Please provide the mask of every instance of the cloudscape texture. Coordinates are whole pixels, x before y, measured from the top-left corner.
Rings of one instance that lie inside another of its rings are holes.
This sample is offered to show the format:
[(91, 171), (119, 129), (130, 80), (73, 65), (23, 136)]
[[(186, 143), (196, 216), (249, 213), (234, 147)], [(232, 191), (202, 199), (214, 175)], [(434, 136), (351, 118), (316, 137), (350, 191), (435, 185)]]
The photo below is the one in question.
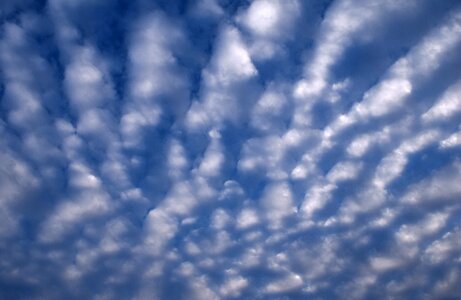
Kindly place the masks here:
[(0, 299), (173, 299), (461, 299), (461, 0), (199, 0), (195, 1), (143, 0), (1, 0), (0, 5)]

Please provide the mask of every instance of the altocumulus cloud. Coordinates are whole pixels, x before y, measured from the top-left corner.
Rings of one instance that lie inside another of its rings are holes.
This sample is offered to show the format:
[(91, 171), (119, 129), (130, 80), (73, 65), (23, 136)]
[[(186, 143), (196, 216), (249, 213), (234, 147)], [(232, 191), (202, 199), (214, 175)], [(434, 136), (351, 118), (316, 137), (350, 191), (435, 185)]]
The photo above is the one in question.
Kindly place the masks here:
[(0, 299), (456, 299), (461, 296), (461, 4), (458, 0), (312, 0), (265, 0), (131, 1), (3, 0), (0, 4)]

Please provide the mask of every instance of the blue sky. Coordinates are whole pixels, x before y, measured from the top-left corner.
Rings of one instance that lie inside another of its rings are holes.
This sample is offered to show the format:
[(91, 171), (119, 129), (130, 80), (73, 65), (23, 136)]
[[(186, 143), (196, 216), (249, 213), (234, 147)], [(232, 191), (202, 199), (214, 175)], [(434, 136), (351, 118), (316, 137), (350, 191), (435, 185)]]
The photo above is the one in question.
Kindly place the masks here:
[(453, 0), (262, 0), (246, 1), (212, 0), (183, 1), (111, 0), (2, 0), (0, 8), (0, 299), (441, 299), (457, 299), (461, 294), (461, 1)]

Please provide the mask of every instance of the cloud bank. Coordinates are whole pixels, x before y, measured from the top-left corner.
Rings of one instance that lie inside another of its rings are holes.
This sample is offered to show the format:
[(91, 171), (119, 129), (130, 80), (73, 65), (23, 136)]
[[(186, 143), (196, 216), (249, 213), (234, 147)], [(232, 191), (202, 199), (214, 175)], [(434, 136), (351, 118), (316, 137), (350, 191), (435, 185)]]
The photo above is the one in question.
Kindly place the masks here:
[(461, 2), (453, 0), (441, 1), (260, 0), (248, 1), (207, 0), (193, 1), (6, 1), (0, 7), (0, 299), (454, 299), (461, 294), (461, 144)]

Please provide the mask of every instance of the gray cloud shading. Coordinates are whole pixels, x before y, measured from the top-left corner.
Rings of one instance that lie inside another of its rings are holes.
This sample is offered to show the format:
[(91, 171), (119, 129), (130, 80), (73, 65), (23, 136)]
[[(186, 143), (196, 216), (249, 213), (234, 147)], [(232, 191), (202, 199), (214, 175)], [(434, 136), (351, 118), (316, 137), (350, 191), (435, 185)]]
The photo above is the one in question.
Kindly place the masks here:
[(461, 229), (461, 3), (454, 1), (255, 0), (251, 1), (202, 0), (198, 1), (2, 1), (0, 11), (0, 299), (456, 299), (461, 293)]

